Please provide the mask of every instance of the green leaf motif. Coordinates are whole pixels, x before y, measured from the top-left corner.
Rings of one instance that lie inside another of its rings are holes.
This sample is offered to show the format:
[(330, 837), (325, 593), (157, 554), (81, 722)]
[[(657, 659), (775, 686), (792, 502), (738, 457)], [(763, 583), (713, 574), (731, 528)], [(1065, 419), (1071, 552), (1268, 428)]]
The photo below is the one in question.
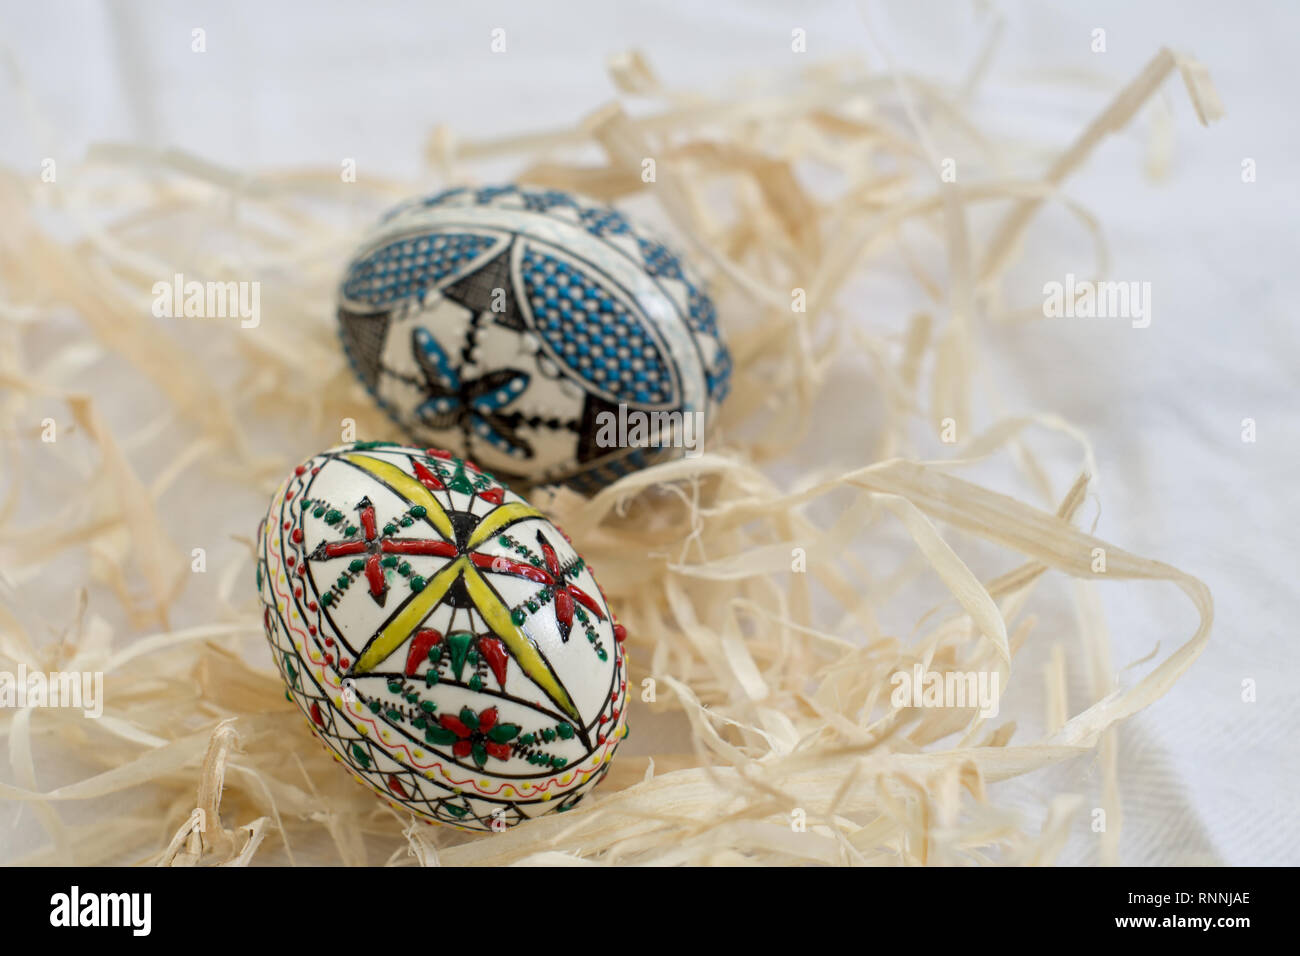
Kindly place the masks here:
[(494, 726), (488, 733), (489, 738), (496, 743), (505, 743), (513, 739), (518, 735), (521, 728), (517, 725), (508, 723), (504, 723)]
[[(461, 680), (471, 642), (473, 638), (472, 634), (463, 631), (450, 633), (446, 639), (451, 656), (452, 666), (457, 681)], [(477, 726), (476, 723), (470, 726)]]

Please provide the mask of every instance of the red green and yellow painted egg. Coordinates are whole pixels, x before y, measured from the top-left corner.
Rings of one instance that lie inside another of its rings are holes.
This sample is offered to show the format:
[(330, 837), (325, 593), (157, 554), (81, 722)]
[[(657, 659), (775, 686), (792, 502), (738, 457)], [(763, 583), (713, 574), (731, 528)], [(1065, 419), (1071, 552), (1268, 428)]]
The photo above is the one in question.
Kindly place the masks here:
[(258, 535), (258, 578), (266, 635), (288, 694), (319, 739), (363, 784), (423, 820), (476, 830), (500, 830), (544, 813), (569, 810), (603, 777), (626, 730), (627, 670), (622, 628), (615, 620), (595, 579), (566, 536), (544, 515), (477, 466), (439, 450), (365, 441), (322, 452), (297, 466), (277, 491)]

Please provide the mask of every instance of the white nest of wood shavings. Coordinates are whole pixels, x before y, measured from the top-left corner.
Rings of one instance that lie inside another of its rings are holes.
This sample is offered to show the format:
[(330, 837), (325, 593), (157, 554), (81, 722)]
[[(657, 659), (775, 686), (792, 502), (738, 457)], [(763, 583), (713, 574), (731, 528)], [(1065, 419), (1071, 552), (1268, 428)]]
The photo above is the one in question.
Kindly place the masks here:
[[(946, 89), (922, 77), (841, 62), (728, 95), (666, 89), (636, 53), (610, 63), (622, 98), (575, 128), (478, 143), (433, 130), (422, 181), (343, 181), (335, 168), (234, 173), (185, 154), (103, 145), (52, 186), (0, 170), (0, 467), (0, 667), (104, 674), (103, 717), (64, 708), (0, 708), (12, 774), (0, 789), (47, 838), (17, 863), (205, 865), (263, 863), (941, 864), (1051, 862), (1087, 806), (1107, 811), (1100, 859), (1117, 862), (1121, 829), (1115, 727), (1171, 689), (1208, 641), (1212, 598), (1198, 579), (1090, 534), (1092, 449), (1069, 423), (1045, 414), (979, 420), (973, 398), (989, 327), (1032, 319), (1038, 293), (1005, 280), (1044, 204), (1061, 204), (1080, 219), (1105, 262), (1098, 223), (1061, 186), (1090, 152), (1178, 74), (1203, 124), (1221, 111), (1204, 68), (1164, 50), (1051, 162), (984, 132), (969, 116), (974, 89)], [(708, 274), (735, 360), (733, 392), (703, 454), (649, 468), (586, 500), (567, 490), (532, 490), (592, 564), (629, 634), (632, 734), (603, 785), (575, 811), (484, 836), (422, 825), (384, 805), (326, 757), (284, 695), (261, 637), (250, 542), (268, 495), (292, 464), (340, 441), (340, 421), (354, 419), (358, 439), (398, 439), (352, 378), (334, 335), (333, 291), (364, 226), (398, 199), (490, 176), (583, 192), (661, 221)], [(1098, 588), (1142, 588), (1160, 580), (1180, 587), (1200, 618), (1192, 633), (1160, 635), (1156, 653), (1120, 672), (1096, 597)], [(856, 374), (863, 405), (879, 417), (874, 444), (851, 451), (857, 466), (836, 475), (798, 453), (829, 375)], [(260, 281), (262, 323), (250, 330), (154, 318), (151, 286), (178, 273), (201, 280)], [(895, 706), (896, 674), (996, 676), (1004, 716), (1027, 685), (1049, 688), (1048, 712), (1037, 729), (968, 706)], [(1068, 668), (1056, 634), (1046, 664), (1023, 664), (1042, 614), (1074, 617), (1086, 699), (1066, 694)], [(904, 316), (866, 315), (846, 289), (881, 272), (923, 294), (931, 305)], [(1054, 490), (1034, 445), (1060, 435), (1078, 444), (1077, 482)], [(1095, 758), (1096, 794), (1063, 789), (1046, 768), (1083, 756)], [(956, 140), (978, 157), (947, 182), (931, 143)], [(1033, 775), (1037, 815), (1000, 803), (1000, 783)], [(111, 420), (103, 409), (108, 393), (135, 399), (136, 418)], [(66, 503), (55, 513), (25, 507), (35, 486)], [(1006, 479), (985, 487), (970, 474), (998, 462)], [(943, 444), (945, 426), (966, 440)]]

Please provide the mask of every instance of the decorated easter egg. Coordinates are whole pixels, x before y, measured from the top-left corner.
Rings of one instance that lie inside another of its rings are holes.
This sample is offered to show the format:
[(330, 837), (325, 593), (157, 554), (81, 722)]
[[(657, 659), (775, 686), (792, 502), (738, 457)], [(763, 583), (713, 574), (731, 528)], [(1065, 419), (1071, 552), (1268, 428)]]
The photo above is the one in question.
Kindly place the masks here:
[(339, 291), (340, 337), (351, 364), (366, 389), (415, 443), (451, 448), (510, 480), (565, 483), (587, 493), (655, 460), (696, 448), (728, 388), (731, 358), (719, 334), (714, 304), (685, 260), (617, 210), (562, 192), (509, 185), (482, 189), (459, 188), (404, 203), (386, 215), (348, 266)]
[(259, 534), (257, 571), (266, 635), (289, 697), (326, 748), (363, 784), (422, 819), (468, 829), (502, 829), (543, 813), (570, 809), (602, 778), (627, 727), (624, 637), (587, 565), (556, 525), (488, 473), (444, 451), (370, 442), (343, 446), (314, 456), (296, 468), (274, 495)]

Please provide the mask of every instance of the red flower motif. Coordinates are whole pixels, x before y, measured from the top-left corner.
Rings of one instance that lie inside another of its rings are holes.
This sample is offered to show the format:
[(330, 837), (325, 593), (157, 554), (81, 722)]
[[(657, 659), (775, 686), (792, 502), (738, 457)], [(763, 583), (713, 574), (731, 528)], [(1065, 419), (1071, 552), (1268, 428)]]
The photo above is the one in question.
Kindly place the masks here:
[(575, 585), (567, 583), (567, 578), (554, 549), (538, 530), (537, 537), (543, 556), (549, 581), (554, 597), (555, 610), (562, 642), (567, 643), (572, 626), (575, 608), (575, 601), (581, 604), (599, 620), (604, 620), (605, 616), (596, 602), (580, 588)]
[(468, 707), (461, 710), (458, 716), (444, 714), (439, 717), (439, 724), (444, 731), (454, 736), (453, 753), (460, 758), (472, 756), (478, 767), (483, 767), (488, 756), (507, 761), (512, 754), (508, 742), (516, 737), (521, 729), (516, 724), (498, 723), (498, 713), (495, 707), (490, 707), (476, 714)]

